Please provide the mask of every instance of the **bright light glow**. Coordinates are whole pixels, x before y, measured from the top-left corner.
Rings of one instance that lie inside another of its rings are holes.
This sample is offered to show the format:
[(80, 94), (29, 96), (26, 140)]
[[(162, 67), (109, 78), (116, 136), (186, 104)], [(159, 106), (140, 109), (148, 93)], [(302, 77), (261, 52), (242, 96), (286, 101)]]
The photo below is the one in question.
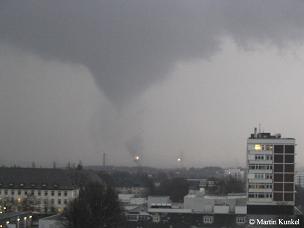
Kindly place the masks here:
[(33, 216), (29, 216), (30, 220), (32, 217)]
[(24, 220), (27, 220), (27, 217), (24, 217)]
[(137, 162), (140, 158), (138, 155), (134, 157), (134, 158)]
[(18, 218), (17, 220), (19, 223), (20, 219), (20, 218)]
[(9, 224), (9, 221), (6, 221), (6, 224)]
[(182, 160), (183, 159), (179, 158), (178, 157), (177, 162), (181, 162)]
[(255, 144), (255, 150), (262, 150), (262, 148), (260, 144)]

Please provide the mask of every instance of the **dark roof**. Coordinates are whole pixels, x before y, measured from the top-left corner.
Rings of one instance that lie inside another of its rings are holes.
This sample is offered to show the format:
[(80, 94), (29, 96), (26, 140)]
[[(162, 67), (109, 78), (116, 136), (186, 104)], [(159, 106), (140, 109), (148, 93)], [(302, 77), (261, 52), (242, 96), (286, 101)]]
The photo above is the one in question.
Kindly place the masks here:
[(75, 185), (74, 185), (71, 177), (66, 170), (62, 169), (58, 169), (52, 168), (54, 169), (42, 168), (0, 168), (0, 188), (13, 188), (18, 189), (22, 188), (29, 189), (75, 189)]

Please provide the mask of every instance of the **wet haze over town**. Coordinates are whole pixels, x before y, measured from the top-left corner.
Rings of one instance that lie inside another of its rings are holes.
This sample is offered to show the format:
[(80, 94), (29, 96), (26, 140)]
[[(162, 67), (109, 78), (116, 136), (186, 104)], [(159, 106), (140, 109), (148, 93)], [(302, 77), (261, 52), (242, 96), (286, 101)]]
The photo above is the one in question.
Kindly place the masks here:
[(84, 165), (102, 164), (102, 154), (107, 153), (107, 164), (133, 166), (133, 153), (140, 153), (142, 165), (157, 167), (176, 167), (178, 155), (183, 154), (185, 167), (200, 167), (209, 165), (230, 166), (244, 166), (246, 162), (246, 141), (255, 126), (261, 125), (261, 130), (279, 133), (284, 137), (294, 137), (297, 141), (297, 166), (303, 166), (304, 134), (304, 91), (304, 2), (299, 0), (248, 1), (244, 0), (203, 1), (195, 0), (126, 0), (114, 1), (94, 0), (88, 1), (78, 0), (26, 1), (0, 0), (0, 148), (1, 165), (29, 165), (33, 161), (43, 166), (51, 166), (53, 161), (63, 165), (69, 161), (74, 162), (82, 161)]

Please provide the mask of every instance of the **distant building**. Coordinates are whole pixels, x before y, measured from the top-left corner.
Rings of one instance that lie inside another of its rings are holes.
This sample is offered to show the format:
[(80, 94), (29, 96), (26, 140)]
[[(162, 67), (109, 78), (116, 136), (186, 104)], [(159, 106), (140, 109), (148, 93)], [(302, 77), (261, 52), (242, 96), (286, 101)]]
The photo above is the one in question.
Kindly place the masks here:
[(248, 170), (247, 179), (248, 199), (247, 208), (248, 214), (293, 214), (295, 202), (294, 175), (295, 163), (295, 138), (282, 138), (280, 134), (272, 135), (269, 133), (257, 133), (256, 127), (254, 133), (247, 139), (247, 160)]
[(207, 180), (206, 178), (189, 178), (190, 179), (187, 179), (188, 184), (189, 182), (189, 189), (194, 190), (198, 190), (202, 188), (206, 188), (207, 186), (208, 181)]
[(2, 201), (6, 201), (12, 203), (12, 207), (17, 207), (17, 206), (25, 203), (30, 204), (34, 211), (42, 213), (62, 212), (69, 202), (78, 197), (79, 189), (73, 182), (66, 170), (60, 169), (25, 168), (0, 168), (0, 197)]
[(151, 223), (165, 224), (179, 227), (188, 227), (193, 226), (206, 227), (204, 226), (213, 227), (221, 227), (225, 225), (241, 227), (244, 227), (246, 222), (246, 194), (237, 194), (225, 196), (207, 196), (202, 188), (200, 191), (190, 191), (189, 194), (184, 197), (184, 204), (180, 204), (172, 203), (169, 198), (165, 196), (159, 197), (148, 197), (148, 206), (147, 211), (152, 217)]
[(169, 196), (148, 196), (147, 204), (148, 208), (170, 208), (172, 207), (172, 203)]
[(203, 189), (199, 191), (190, 191), (189, 194), (184, 197), (184, 209), (190, 209), (194, 213), (215, 214), (219, 213), (220, 214), (246, 214), (246, 207), (247, 197), (245, 193), (229, 194), (224, 196), (206, 195)]
[(66, 227), (65, 225), (67, 221), (66, 220), (63, 216), (59, 215), (54, 215), (52, 216), (46, 217), (39, 219), (39, 224), (38, 228), (62, 228)]
[(126, 212), (130, 211), (136, 208), (140, 207), (147, 204), (147, 199), (142, 197), (138, 197), (134, 194), (118, 194), (118, 198), (122, 206)]
[(303, 188), (304, 188), (304, 171), (300, 171), (296, 173), (295, 178), (295, 184)]
[(147, 190), (147, 188), (143, 187), (137, 187), (131, 186), (133, 187), (116, 187), (115, 189), (118, 193), (123, 194), (134, 194), (138, 196), (141, 196), (146, 194)]
[(32, 223), (32, 214), (29, 212), (10, 212), (8, 213), (0, 213), (0, 227), (31, 227)]
[(233, 178), (241, 181), (244, 180), (245, 175), (245, 171), (239, 168), (227, 168), (229, 169), (225, 169), (224, 172), (224, 176), (227, 177), (231, 177)]

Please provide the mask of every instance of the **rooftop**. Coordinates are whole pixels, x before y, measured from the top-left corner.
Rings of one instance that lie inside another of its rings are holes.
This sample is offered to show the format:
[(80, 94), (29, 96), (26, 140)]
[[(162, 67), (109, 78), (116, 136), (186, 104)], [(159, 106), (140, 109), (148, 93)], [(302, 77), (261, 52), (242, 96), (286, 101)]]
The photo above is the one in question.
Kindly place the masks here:
[(75, 185), (73, 184), (71, 176), (68, 174), (67, 170), (62, 169), (32, 168), (0, 168), (0, 188), (21, 189), (19, 188), (30, 189), (75, 189)]
[(251, 134), (249, 138), (250, 139), (295, 139), (293, 138), (282, 138), (281, 134), (276, 134), (272, 135), (271, 133), (267, 132), (257, 132), (257, 128), (254, 128), (254, 133)]

